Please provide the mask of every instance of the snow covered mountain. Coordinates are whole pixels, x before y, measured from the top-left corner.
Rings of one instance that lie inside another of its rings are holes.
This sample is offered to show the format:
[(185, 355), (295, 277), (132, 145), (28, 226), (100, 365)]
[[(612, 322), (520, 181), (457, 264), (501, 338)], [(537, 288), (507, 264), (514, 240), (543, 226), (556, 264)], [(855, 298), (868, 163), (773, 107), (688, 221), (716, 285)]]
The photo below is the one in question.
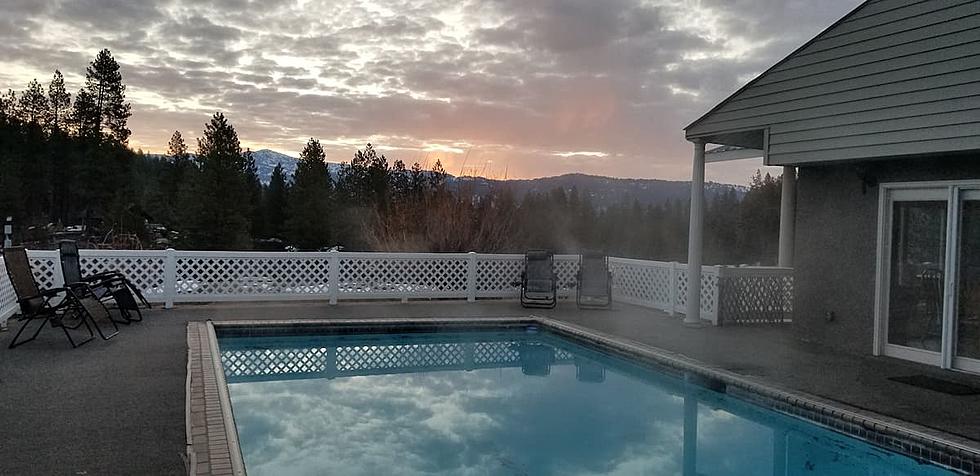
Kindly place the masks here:
[[(297, 167), (298, 159), (288, 155), (266, 149), (255, 151), (252, 152), (260, 180), (264, 184), (269, 184), (273, 170), (277, 164), (281, 164), (286, 176), (287, 181), (291, 181), (293, 175)], [(336, 178), (341, 164), (327, 162), (328, 170), (332, 177)]]

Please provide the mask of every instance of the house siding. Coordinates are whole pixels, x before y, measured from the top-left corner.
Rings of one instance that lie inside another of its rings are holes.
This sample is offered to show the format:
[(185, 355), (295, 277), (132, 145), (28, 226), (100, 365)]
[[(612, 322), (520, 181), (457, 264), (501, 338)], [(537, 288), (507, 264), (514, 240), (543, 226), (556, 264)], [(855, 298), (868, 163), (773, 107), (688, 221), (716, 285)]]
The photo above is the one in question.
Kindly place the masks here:
[(904, 0), (868, 2), (751, 83), (687, 129), (689, 139), (754, 128), (769, 129), (767, 162), (772, 165), (802, 164), (879, 157), (980, 150), (980, 0), (935, 0), (915, 2)]
[[(877, 183), (980, 179), (980, 154), (942, 157), (943, 167), (936, 167), (936, 157), (926, 159), (860, 162), (849, 164), (807, 166), (799, 168), (795, 254), (794, 327), (797, 337), (854, 353), (871, 354), (873, 341), (875, 280), (879, 194)], [(835, 314), (832, 321), (825, 319), (828, 312)]]

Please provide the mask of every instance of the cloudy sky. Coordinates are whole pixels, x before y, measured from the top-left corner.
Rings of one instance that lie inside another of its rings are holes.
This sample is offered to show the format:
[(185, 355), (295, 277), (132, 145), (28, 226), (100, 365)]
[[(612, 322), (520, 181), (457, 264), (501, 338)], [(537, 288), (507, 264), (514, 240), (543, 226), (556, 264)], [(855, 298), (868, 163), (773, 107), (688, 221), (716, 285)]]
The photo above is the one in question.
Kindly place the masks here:
[[(730, 93), (859, 4), (859, 0), (247, 0), (137, 2), (128, 0), (0, 0), (0, 88), (22, 89), (34, 77), (46, 83), (58, 67), (76, 92), (86, 65), (101, 48), (109, 48), (120, 63), (133, 107), (131, 146), (162, 153), (173, 130), (181, 130), (192, 143), (213, 111), (225, 111), (247, 147), (297, 154), (309, 136), (321, 139), (332, 162), (347, 161), (355, 148), (372, 141), (391, 158), (431, 163), (440, 158), (450, 173), (475, 173), (496, 177), (531, 177), (578, 172), (624, 177), (689, 179), (690, 150), (681, 129)], [(708, 179), (742, 183), (760, 162), (746, 161), (708, 166)]]

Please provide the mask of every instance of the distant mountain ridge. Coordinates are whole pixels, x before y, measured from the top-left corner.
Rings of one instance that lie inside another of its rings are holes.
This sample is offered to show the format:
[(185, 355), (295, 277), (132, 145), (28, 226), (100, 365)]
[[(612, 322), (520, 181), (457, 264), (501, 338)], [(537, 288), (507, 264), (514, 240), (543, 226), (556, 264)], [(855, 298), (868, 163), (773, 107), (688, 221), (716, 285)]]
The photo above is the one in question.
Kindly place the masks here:
[[(556, 176), (528, 179), (500, 180), (466, 176), (460, 177), (449, 176), (449, 184), (454, 187), (469, 187), (475, 195), (484, 196), (494, 189), (509, 188), (518, 199), (529, 193), (546, 193), (559, 187), (567, 192), (574, 188), (584, 196), (588, 196), (595, 206), (603, 207), (635, 201), (643, 205), (661, 204), (667, 201), (688, 201), (690, 197), (690, 182), (653, 179), (628, 179), (573, 173)], [(298, 159), (288, 155), (266, 149), (252, 152), (260, 180), (265, 184), (269, 183), (274, 168), (280, 163), (289, 181), (297, 167)], [(707, 182), (705, 187), (706, 197), (710, 198), (733, 190), (740, 199), (746, 193), (747, 187), (738, 185)], [(330, 175), (336, 178), (341, 164), (327, 162)], [(152, 154), (158, 158), (166, 159), (166, 155)]]
[[(685, 202), (690, 200), (690, 182), (655, 179), (633, 179), (617, 178), (576, 173), (555, 176), (529, 179), (495, 180), (475, 177), (460, 177), (455, 180), (460, 183), (468, 183), (476, 189), (474, 193), (481, 194), (493, 188), (509, 188), (518, 199), (529, 193), (546, 193), (559, 187), (567, 192), (576, 189), (584, 196), (588, 196), (594, 206), (604, 207), (636, 201), (642, 205), (653, 205), (671, 201), (680, 201)], [(705, 196), (709, 198), (733, 191), (740, 200), (747, 191), (747, 187), (738, 185), (713, 182), (705, 182)]]

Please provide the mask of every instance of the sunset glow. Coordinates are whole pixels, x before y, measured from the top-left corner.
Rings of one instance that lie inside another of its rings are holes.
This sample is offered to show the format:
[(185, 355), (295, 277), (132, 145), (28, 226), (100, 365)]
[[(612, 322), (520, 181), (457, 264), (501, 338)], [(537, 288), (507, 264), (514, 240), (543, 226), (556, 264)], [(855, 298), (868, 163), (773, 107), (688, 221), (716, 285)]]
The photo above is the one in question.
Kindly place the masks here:
[[(734, 2), (719, 0), (588, 0), (527, 2), (515, 0), (332, 1), (252, 2), (245, 0), (224, 0), (207, 4), (182, 0), (154, 4), (124, 0), (87, 0), (70, 2), (28, 1), (6, 5), (0, 24), (0, 88), (20, 90), (34, 77), (46, 83), (56, 67), (63, 72), (73, 96), (81, 85), (85, 67), (99, 49), (108, 47), (121, 65), (128, 99), (133, 105), (131, 147), (161, 153), (174, 130), (181, 130), (191, 145), (212, 112), (223, 111), (237, 128), (244, 146), (296, 155), (309, 137), (321, 138), (331, 162), (348, 161), (355, 148), (372, 141), (391, 158), (414, 162), (442, 160), (452, 174), (473, 168), (515, 178), (578, 172), (625, 177), (688, 179), (691, 149), (680, 128), (857, 4), (857, 0)], [(760, 162), (750, 161), (727, 167), (708, 167), (708, 179), (744, 183)]]

